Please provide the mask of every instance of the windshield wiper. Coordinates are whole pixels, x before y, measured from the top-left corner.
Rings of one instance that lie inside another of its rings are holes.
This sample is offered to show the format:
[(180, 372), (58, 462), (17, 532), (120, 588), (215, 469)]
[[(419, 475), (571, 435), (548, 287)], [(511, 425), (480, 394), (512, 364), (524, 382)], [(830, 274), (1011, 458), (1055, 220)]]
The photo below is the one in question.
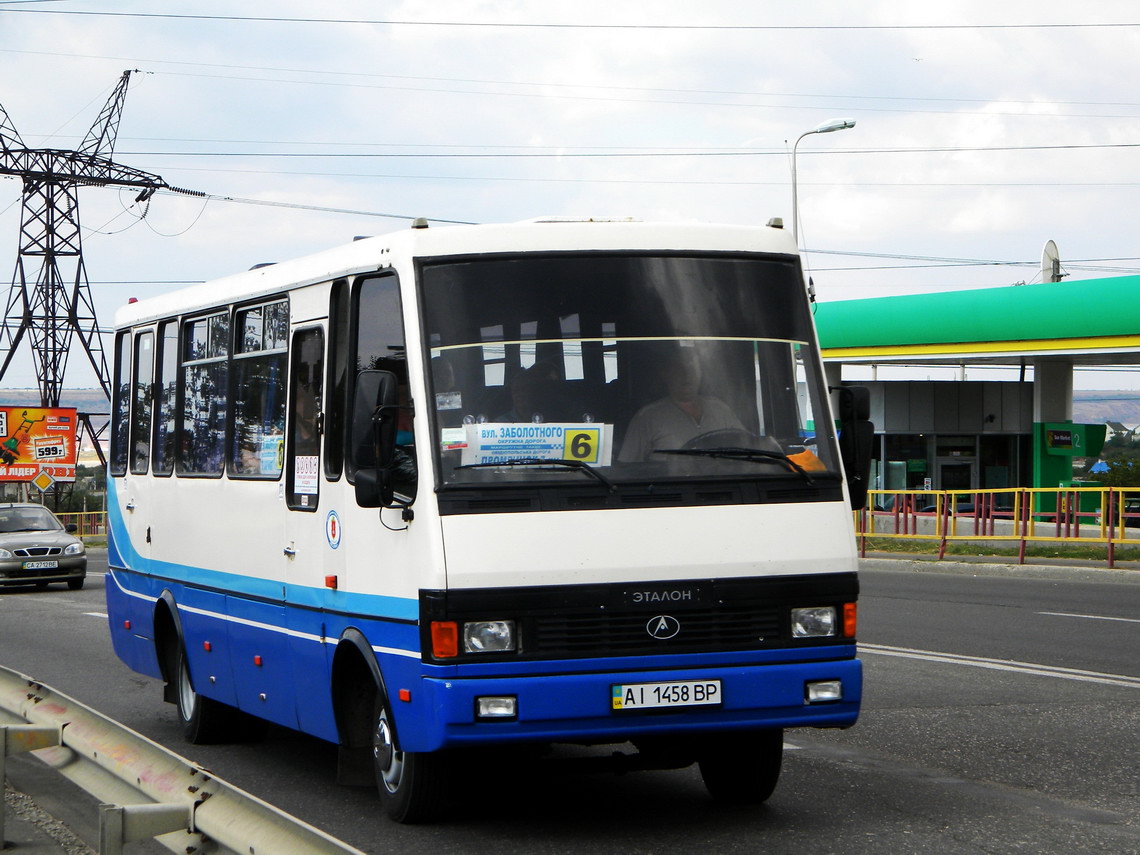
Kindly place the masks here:
[(604, 485), (610, 493), (617, 493), (617, 487), (614, 483), (594, 467), (582, 461), (563, 459), (516, 458), (499, 462), (465, 464), (459, 465), (455, 469), (464, 469), (487, 468), (518, 466), (538, 466), (559, 467), (579, 470), (589, 475)]
[(757, 462), (777, 461), (785, 465), (789, 470), (801, 474), (808, 484), (814, 486), (814, 481), (809, 473), (802, 467), (782, 452), (764, 449), (737, 447), (714, 447), (716, 448), (672, 449), (654, 449), (654, 453), (693, 456), (698, 456)]

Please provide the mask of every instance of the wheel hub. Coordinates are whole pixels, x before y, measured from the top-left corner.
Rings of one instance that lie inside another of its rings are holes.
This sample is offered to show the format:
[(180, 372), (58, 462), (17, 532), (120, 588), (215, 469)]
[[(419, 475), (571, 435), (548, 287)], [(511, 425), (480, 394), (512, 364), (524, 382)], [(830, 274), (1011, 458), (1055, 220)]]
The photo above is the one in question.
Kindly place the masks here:
[(399, 787), (403, 771), (403, 753), (395, 747), (392, 731), (385, 710), (378, 719), (373, 740), (373, 750), (375, 767), (384, 786), (389, 792), (394, 793)]

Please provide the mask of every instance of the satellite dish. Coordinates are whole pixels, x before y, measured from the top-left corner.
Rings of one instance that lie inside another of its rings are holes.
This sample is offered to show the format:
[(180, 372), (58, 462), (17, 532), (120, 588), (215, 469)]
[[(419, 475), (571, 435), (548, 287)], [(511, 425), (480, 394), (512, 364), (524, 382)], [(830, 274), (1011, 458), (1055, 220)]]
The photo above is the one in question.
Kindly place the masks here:
[(1045, 244), (1043, 249), (1041, 269), (1043, 282), (1060, 282), (1062, 278), (1060, 270), (1060, 260), (1058, 248), (1053, 240), (1048, 240)]

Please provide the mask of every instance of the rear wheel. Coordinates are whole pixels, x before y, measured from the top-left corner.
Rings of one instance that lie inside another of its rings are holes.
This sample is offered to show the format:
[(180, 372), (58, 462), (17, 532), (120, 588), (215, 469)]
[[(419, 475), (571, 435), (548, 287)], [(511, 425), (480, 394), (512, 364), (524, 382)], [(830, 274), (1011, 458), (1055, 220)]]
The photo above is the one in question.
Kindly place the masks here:
[(736, 805), (761, 804), (769, 798), (777, 785), (782, 764), (783, 734), (782, 728), (739, 734), (726, 734), (710, 738), (700, 750), (699, 768), (709, 794), (717, 801)]
[(438, 753), (403, 752), (398, 746), (391, 713), (382, 692), (377, 691), (374, 703), (372, 745), (374, 770), (381, 801), (388, 816), (398, 822), (411, 824), (430, 821), (438, 817), (442, 811), (446, 795), (446, 755)]

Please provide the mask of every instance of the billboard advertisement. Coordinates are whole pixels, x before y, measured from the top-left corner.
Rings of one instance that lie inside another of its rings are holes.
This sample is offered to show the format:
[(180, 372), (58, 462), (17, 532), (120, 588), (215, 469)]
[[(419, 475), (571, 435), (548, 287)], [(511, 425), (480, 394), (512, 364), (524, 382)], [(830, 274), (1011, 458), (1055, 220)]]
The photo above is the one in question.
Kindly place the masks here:
[(73, 408), (36, 408), (24, 406), (0, 406), (0, 482), (30, 482), (44, 489), (54, 481), (74, 481), (78, 451), (77, 442), (77, 411)]

